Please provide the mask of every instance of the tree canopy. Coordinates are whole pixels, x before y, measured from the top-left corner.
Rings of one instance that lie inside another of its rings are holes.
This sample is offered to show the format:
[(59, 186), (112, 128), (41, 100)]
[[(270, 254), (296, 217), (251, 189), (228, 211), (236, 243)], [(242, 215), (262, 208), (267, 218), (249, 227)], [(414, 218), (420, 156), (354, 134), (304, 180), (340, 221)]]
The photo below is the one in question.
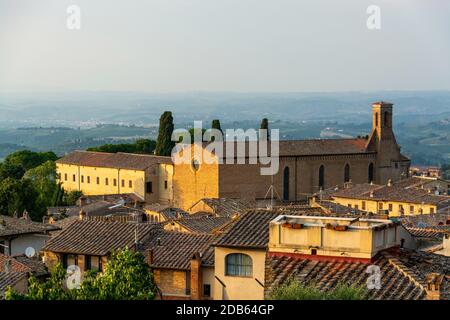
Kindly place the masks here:
[(87, 150), (90, 151), (102, 152), (113, 153), (121, 152), (132, 153), (147, 154), (151, 154), (154, 152), (156, 145), (156, 141), (148, 139), (138, 139), (135, 143), (123, 144), (106, 144), (101, 146), (88, 148)]
[(159, 132), (156, 144), (155, 154), (162, 156), (170, 156), (175, 143), (172, 139), (172, 135), (174, 128), (172, 112), (166, 111), (160, 116)]
[(115, 300), (150, 300), (155, 298), (156, 288), (151, 271), (142, 254), (133, 252), (127, 248), (113, 253), (103, 273), (86, 272), (80, 284), (77, 288), (71, 289), (67, 288), (67, 271), (59, 264), (55, 267), (51, 275), (48, 279), (41, 281), (32, 276), (29, 280), (28, 292), (24, 295), (15, 292), (10, 288), (6, 293), (5, 298), (8, 300)]

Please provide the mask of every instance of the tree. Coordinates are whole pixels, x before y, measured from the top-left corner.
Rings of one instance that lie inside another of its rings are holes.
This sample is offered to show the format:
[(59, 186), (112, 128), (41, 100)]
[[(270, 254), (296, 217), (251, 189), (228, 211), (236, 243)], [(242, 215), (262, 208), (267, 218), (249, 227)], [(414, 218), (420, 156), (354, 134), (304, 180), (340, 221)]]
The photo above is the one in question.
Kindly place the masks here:
[(365, 300), (368, 296), (368, 290), (363, 286), (344, 284), (346, 283), (338, 283), (336, 287), (328, 291), (322, 291), (316, 286), (312, 284), (306, 285), (294, 280), (292, 280), (274, 289), (270, 297), (272, 300)]
[(16, 213), (22, 214), (25, 210), (29, 212), (32, 219), (39, 219), (38, 215), (42, 212), (36, 205), (37, 201), (38, 195), (30, 181), (24, 180), (19, 180), (9, 177), (0, 181), (0, 210), (1, 214), (6, 214), (12, 216)]
[(219, 131), (223, 132), (221, 128), (220, 120), (216, 119), (214, 120), (212, 120), (212, 124), (211, 128), (214, 129), (221, 130)]
[(18, 151), (11, 154), (6, 157), (4, 161), (4, 164), (20, 166), (24, 169), (24, 172), (28, 170), (36, 167), (42, 164), (47, 161), (56, 161), (58, 158), (54, 152), (35, 152), (28, 150), (21, 150), (23, 151)]
[(86, 272), (78, 289), (69, 290), (66, 284), (67, 274), (60, 263), (55, 267), (50, 277), (44, 281), (40, 281), (30, 275), (28, 290), (27, 294), (24, 295), (14, 292), (10, 287), (4, 297), (8, 300), (64, 300), (68, 299), (77, 300), (149, 300), (155, 297), (156, 288), (150, 268), (146, 262), (144, 256), (140, 253), (135, 253), (126, 248), (112, 254), (104, 273)]
[(269, 131), (268, 133), (269, 127), (268, 119), (267, 118), (263, 118), (260, 125), (260, 129), (265, 130), (267, 130), (265, 135), (261, 137), (259, 138), (266, 141), (269, 136)]
[(171, 138), (174, 128), (172, 113), (170, 111), (166, 111), (161, 115), (159, 128), (159, 132), (156, 145), (155, 154), (162, 156), (170, 156), (175, 143)]
[(154, 151), (157, 143), (153, 140), (147, 139), (138, 139), (135, 143), (123, 144), (106, 144), (101, 146), (88, 148), (87, 150), (90, 151), (113, 153), (121, 152), (132, 153), (152, 154)]

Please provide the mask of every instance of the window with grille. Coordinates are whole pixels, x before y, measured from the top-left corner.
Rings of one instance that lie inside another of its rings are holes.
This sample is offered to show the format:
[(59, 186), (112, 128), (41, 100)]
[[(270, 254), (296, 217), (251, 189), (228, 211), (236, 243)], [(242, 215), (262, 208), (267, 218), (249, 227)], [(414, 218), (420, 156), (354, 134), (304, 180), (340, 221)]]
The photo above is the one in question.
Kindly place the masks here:
[(245, 254), (234, 253), (226, 255), (226, 275), (231, 276), (235, 276), (252, 277), (252, 258)]

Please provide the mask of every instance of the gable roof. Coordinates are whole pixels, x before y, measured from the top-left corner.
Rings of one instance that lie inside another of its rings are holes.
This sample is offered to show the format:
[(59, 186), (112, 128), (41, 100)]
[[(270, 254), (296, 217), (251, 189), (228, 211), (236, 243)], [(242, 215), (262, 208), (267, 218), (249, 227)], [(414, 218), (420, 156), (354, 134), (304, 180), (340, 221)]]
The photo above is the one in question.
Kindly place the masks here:
[(58, 230), (59, 228), (55, 226), (48, 224), (41, 223), (32, 221), (28, 219), (20, 218), (15, 218), (7, 216), (0, 215), (0, 237), (8, 236), (12, 236), (24, 234), (42, 233), (46, 233), (50, 231)]
[(18, 260), (14, 258), (0, 253), (0, 272), (5, 272), (5, 262), (8, 260), (12, 261), (11, 262), (11, 271), (14, 272), (31, 272), (31, 268), (24, 264), (18, 261)]
[(280, 156), (302, 156), (325, 155), (356, 154), (365, 153), (370, 153), (366, 148), (367, 140), (365, 139), (355, 138), (357, 139), (322, 139), (300, 140), (286, 140), (280, 141)]
[(209, 215), (204, 215), (199, 217), (185, 218), (179, 219), (172, 222), (178, 224), (184, 228), (194, 233), (211, 233), (216, 229), (221, 227), (231, 222), (233, 220), (228, 217), (217, 217)]
[(94, 152), (77, 150), (56, 161), (56, 163), (93, 167), (118, 168), (136, 170), (144, 170), (153, 165), (161, 163), (165, 163), (169, 164), (172, 163), (171, 157), (166, 157), (146, 154), (116, 153)]
[(0, 298), (2, 298), (5, 292), (10, 286), (12, 287), (21, 281), (26, 279), (27, 277), (27, 273), (25, 272), (0, 272)]
[(181, 269), (186, 270), (190, 269), (190, 262), (193, 255), (197, 252), (201, 254), (202, 264), (204, 266), (214, 266), (214, 248), (212, 247), (212, 243), (217, 237), (213, 235), (203, 234), (197, 234), (169, 231), (161, 231), (142, 246), (147, 250), (152, 250), (153, 259), (151, 266), (155, 268)]
[[(450, 271), (450, 258), (434, 254), (404, 249), (395, 249), (380, 252), (370, 264), (381, 268), (381, 290), (368, 290), (368, 299), (395, 300), (420, 300), (426, 298), (426, 279), (428, 274), (435, 273), (443, 275), (448, 275)], [(269, 297), (275, 288), (285, 283), (291, 279), (296, 280), (303, 284), (310, 284), (315, 285), (323, 292), (331, 290), (340, 282), (365, 286), (368, 278), (372, 274), (367, 272), (368, 263), (352, 262), (335, 259), (322, 260), (305, 258), (305, 256), (298, 257), (269, 252), (266, 257), (265, 276), (265, 297)], [(448, 299), (449, 293), (449, 280), (444, 276), (444, 283), (441, 287), (441, 299)]]
[(50, 239), (42, 249), (44, 251), (49, 251), (63, 253), (83, 254), (104, 256), (115, 250), (121, 249), (127, 247), (132, 248), (135, 243), (135, 232), (137, 231), (138, 242), (144, 239), (152, 232), (162, 227), (158, 224), (144, 223), (133, 223), (113, 221), (83, 220), (77, 220), (68, 225), (63, 231)]
[(213, 211), (217, 215), (223, 217), (230, 217), (237, 213), (241, 213), (246, 210), (254, 206), (254, 201), (244, 199), (226, 198), (204, 198), (192, 206), (193, 208), (197, 203), (202, 202), (209, 206)]
[(450, 197), (430, 194), (427, 190), (413, 187), (409, 185), (405, 186), (401, 181), (389, 185), (379, 185), (366, 183), (353, 185), (354, 184), (349, 184), (346, 188), (338, 190), (332, 194), (332, 197), (348, 198), (353, 199), (379, 200), (386, 201), (394, 201), (414, 203), (419, 204), (423, 203), (428, 204), (436, 204), (449, 203), (450, 201)]

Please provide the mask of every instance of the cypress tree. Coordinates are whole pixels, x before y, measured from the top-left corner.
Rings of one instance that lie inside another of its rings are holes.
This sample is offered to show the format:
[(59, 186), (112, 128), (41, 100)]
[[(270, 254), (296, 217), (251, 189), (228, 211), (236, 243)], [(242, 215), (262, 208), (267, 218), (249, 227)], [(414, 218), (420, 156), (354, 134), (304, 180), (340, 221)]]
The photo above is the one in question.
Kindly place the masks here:
[(216, 119), (214, 120), (212, 120), (212, 124), (211, 128), (214, 129), (220, 130), (222, 132), (220, 121), (221, 120)]
[(172, 113), (169, 111), (165, 111), (161, 116), (160, 120), (159, 131), (155, 152), (156, 155), (165, 156), (170, 156), (173, 148), (175, 144), (175, 142), (171, 140), (171, 138), (174, 128)]
[(268, 138), (269, 136), (269, 127), (268, 120), (267, 118), (263, 118), (261, 122), (260, 129), (263, 129), (267, 130), (267, 135), (262, 137), (260, 137), (260, 139), (264, 139), (264, 140)]

